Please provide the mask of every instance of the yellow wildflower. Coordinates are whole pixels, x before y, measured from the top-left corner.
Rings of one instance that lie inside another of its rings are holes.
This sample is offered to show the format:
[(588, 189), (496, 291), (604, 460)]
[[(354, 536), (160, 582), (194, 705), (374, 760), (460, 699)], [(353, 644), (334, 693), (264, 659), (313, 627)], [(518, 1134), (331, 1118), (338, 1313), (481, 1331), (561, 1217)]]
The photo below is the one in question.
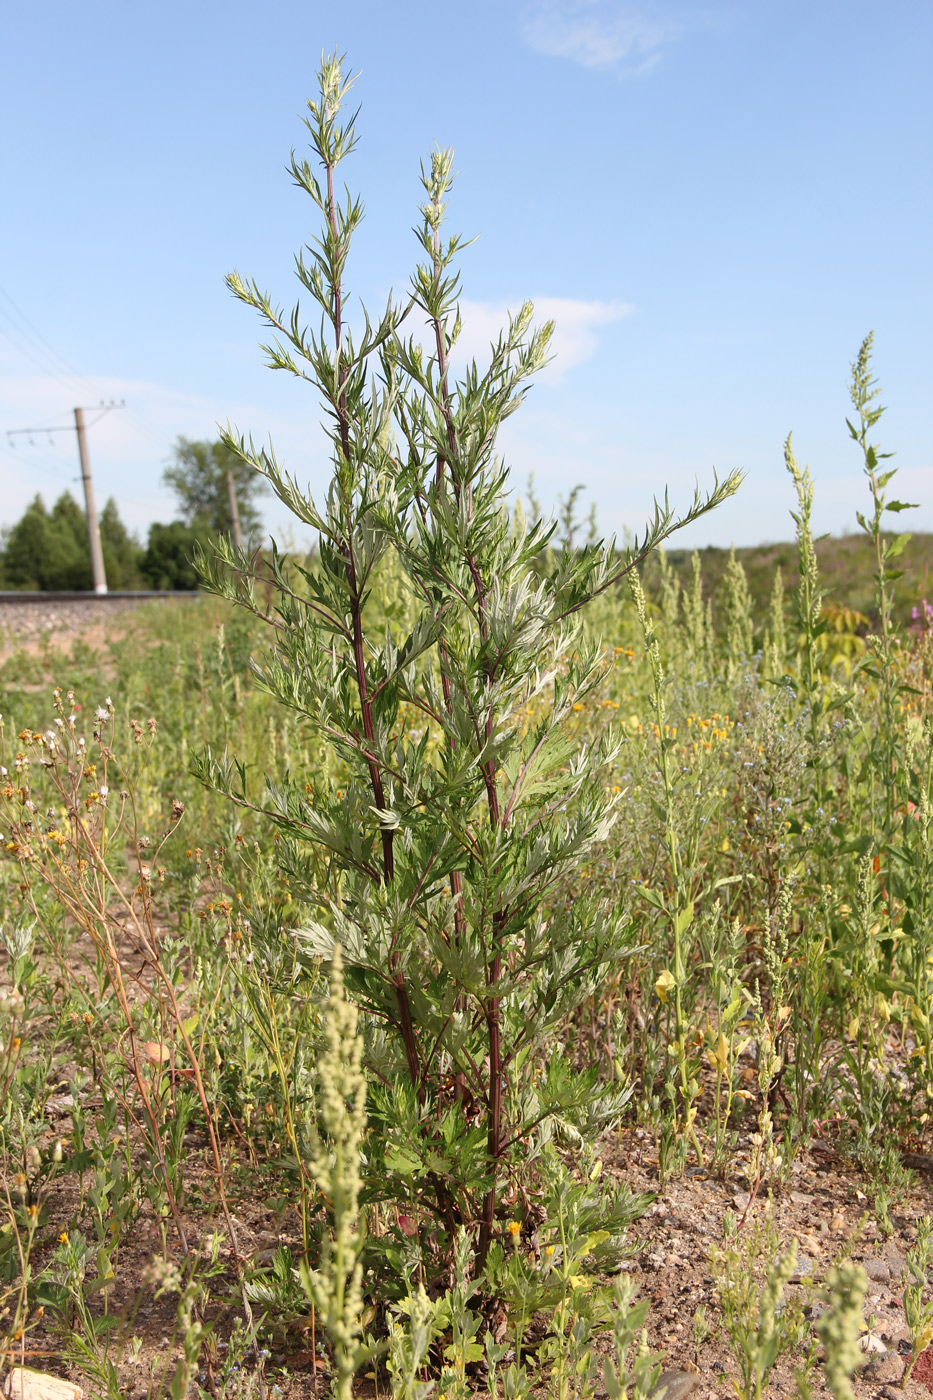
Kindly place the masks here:
[(672, 991), (676, 984), (674, 976), (668, 969), (664, 969), (659, 975), (655, 984), (655, 992), (661, 1002), (666, 1003), (669, 993)]

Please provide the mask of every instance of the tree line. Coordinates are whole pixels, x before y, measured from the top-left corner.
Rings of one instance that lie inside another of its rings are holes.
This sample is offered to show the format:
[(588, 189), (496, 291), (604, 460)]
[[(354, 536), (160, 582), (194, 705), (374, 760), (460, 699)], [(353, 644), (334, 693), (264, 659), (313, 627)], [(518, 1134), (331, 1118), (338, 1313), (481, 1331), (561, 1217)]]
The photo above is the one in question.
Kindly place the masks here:
[[(232, 473), (243, 539), (255, 543), (263, 533), (255, 499), (265, 486), (261, 479), (223, 443), (178, 438), (162, 479), (175, 493), (178, 517), (167, 523), (153, 522), (144, 544), (125, 527), (113, 498), (108, 499), (98, 519), (107, 585), (112, 590), (181, 590), (197, 588), (199, 581), (191, 560), (195, 547), (219, 536), (232, 537), (233, 530), (227, 476)], [(85, 512), (68, 490), (49, 508), (38, 494), (16, 523), (0, 530), (0, 589), (20, 591), (84, 591), (93, 588), (91, 562)]]

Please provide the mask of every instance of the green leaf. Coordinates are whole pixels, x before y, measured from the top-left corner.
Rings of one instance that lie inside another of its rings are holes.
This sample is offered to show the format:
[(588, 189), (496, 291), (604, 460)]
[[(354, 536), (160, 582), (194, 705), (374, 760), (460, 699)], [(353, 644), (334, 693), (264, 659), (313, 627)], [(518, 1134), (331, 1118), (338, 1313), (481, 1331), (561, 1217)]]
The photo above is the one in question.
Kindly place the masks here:
[(694, 916), (694, 903), (691, 901), (676, 913), (674, 920), (674, 929), (675, 935), (679, 937), (692, 923)]
[(419, 1159), (410, 1153), (399, 1147), (391, 1147), (386, 1150), (385, 1157), (386, 1166), (391, 1170), (395, 1171), (404, 1176), (413, 1175), (421, 1165)]
[(316, 922), (309, 922), (306, 926), (294, 930), (293, 935), (302, 952), (313, 957), (329, 958), (333, 955), (335, 940), (333, 932)]
[(901, 554), (912, 537), (910, 532), (899, 534), (890, 544), (885, 547), (884, 556), (888, 560), (896, 557)]
[(909, 509), (919, 508), (919, 503), (910, 503), (898, 501), (887, 502), (884, 509), (893, 512), (898, 512)]

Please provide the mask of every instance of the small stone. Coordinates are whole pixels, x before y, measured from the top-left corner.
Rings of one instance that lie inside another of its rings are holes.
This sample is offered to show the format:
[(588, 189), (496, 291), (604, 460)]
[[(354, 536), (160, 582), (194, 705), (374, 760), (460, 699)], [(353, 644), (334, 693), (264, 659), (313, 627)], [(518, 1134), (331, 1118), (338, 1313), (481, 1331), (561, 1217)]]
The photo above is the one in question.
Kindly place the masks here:
[(82, 1389), (73, 1383), (23, 1367), (15, 1367), (7, 1376), (4, 1382), (2, 1394), (10, 1400), (81, 1400), (83, 1393)]
[(896, 1383), (900, 1381), (903, 1375), (905, 1367), (904, 1359), (895, 1351), (890, 1350), (873, 1358), (864, 1369), (863, 1373), (864, 1377), (874, 1383)]
[(75, 1096), (70, 1093), (63, 1093), (49, 1098), (46, 1102), (46, 1114), (58, 1116), (66, 1116), (76, 1104)]
[(886, 1317), (879, 1326), (878, 1333), (887, 1346), (896, 1347), (899, 1343), (910, 1340), (910, 1333), (907, 1324), (898, 1317)]
[(867, 1258), (863, 1260), (862, 1266), (869, 1280), (877, 1282), (888, 1282), (891, 1277), (890, 1267), (887, 1260), (875, 1258)]
[(872, 1356), (882, 1356), (886, 1354), (888, 1349), (877, 1333), (867, 1332), (860, 1337), (858, 1341), (858, 1346), (861, 1351), (867, 1355)]
[(663, 1371), (656, 1385), (649, 1394), (649, 1400), (684, 1400), (696, 1387), (699, 1383), (698, 1375), (682, 1371)]

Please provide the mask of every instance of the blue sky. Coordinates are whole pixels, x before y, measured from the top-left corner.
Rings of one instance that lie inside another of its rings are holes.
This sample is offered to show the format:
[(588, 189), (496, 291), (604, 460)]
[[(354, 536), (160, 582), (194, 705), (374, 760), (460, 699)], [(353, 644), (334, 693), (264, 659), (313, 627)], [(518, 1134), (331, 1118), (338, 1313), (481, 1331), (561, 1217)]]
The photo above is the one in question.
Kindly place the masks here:
[[(359, 76), (361, 147), (343, 170), (368, 209), (348, 278), (352, 291), (377, 310), (392, 286), (403, 292), (415, 258), (419, 163), (437, 142), (457, 152), (451, 227), (478, 238), (462, 257), (466, 340), (480, 353), (506, 310), (528, 297), (558, 322), (557, 356), (501, 439), (520, 492), (531, 470), (545, 502), (583, 482), (606, 531), (639, 527), (657, 491), (683, 502), (718, 469), (748, 472), (740, 496), (684, 536), (685, 544), (751, 544), (790, 537), (792, 494), (782, 464), (786, 432), (815, 477), (819, 529), (848, 532), (865, 497), (858, 456), (846, 433), (848, 368), (865, 333), (875, 329), (875, 365), (888, 409), (879, 436), (900, 469), (898, 496), (922, 503), (900, 527), (933, 530), (931, 205), (933, 8), (916, 0), (781, 0), (667, 0), (645, 4), (606, 0), (481, 0), (462, 6), (415, 3), (165, 0), (159, 5), (39, 0), (6, 10), (0, 137), (4, 194), (0, 231), (0, 522), (11, 523), (38, 490), (49, 502), (67, 487), (80, 494), (73, 432), (7, 439), (8, 429), (69, 424), (72, 406), (124, 398), (128, 408), (100, 419), (89, 438), (99, 500), (114, 495), (123, 517), (137, 532), (174, 512), (160, 475), (176, 436), (211, 437), (219, 420), (272, 440), (285, 464), (320, 494), (329, 474), (313, 392), (262, 366), (260, 324), (226, 292), (222, 275), (236, 266), (289, 304), (298, 293), (290, 259), (316, 225), (313, 208), (283, 172), (324, 48), (340, 47)], [(268, 500), (264, 517), (279, 540), (290, 537), (288, 513)]]

